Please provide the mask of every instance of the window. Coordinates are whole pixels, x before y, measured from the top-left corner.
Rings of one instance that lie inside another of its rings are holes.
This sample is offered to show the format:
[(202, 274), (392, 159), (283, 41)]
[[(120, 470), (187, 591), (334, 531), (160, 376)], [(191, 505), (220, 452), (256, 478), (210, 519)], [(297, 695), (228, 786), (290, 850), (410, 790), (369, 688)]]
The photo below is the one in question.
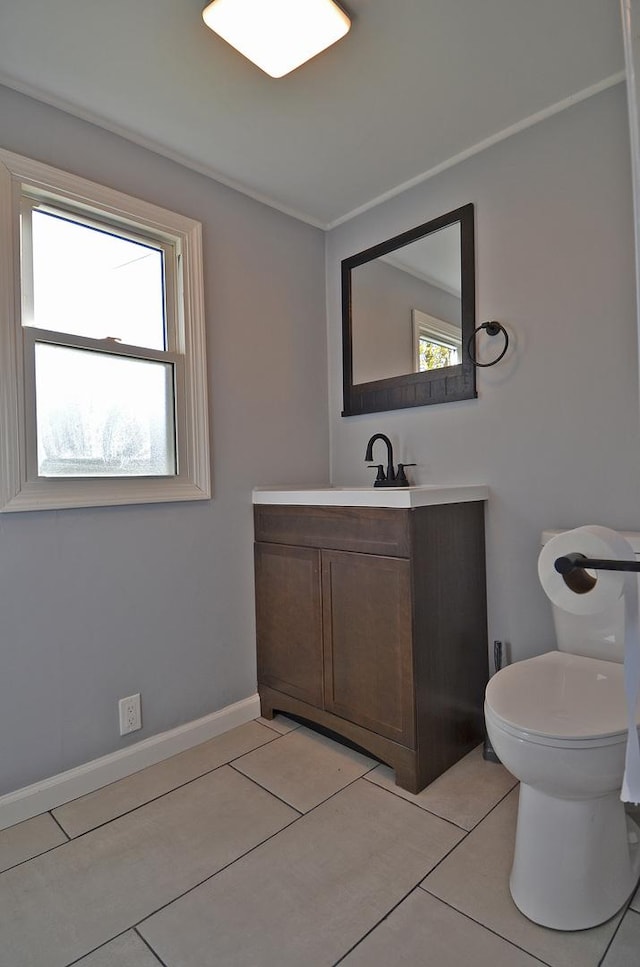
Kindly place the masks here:
[(0, 320), (0, 414), (4, 452), (0, 474), (0, 509), (10, 511), (207, 498), (210, 494), (200, 223), (18, 156), (0, 150), (0, 280), (3, 301)]
[(459, 364), (461, 360), (461, 327), (449, 323), (413, 308), (412, 318), (414, 353), (414, 372), (420, 372), (429, 371)]

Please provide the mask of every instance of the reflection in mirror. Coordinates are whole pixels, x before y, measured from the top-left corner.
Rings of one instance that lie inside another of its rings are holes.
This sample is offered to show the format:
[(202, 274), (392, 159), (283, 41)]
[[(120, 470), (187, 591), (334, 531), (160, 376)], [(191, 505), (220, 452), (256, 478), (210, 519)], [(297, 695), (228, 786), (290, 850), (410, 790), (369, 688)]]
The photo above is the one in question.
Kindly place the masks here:
[(461, 323), (451, 324), (413, 308), (412, 313), (414, 353), (414, 372), (424, 372), (456, 365), (460, 362), (462, 354), (461, 335)]
[(475, 299), (473, 205), (467, 205), (343, 261), (342, 266), (343, 302), (344, 416), (475, 397), (475, 368), (464, 349), (475, 327)]
[(461, 277), (460, 224), (455, 224), (386, 255), (354, 268), (351, 273), (351, 302), (353, 357), (353, 380), (355, 384), (458, 364), (461, 354)]

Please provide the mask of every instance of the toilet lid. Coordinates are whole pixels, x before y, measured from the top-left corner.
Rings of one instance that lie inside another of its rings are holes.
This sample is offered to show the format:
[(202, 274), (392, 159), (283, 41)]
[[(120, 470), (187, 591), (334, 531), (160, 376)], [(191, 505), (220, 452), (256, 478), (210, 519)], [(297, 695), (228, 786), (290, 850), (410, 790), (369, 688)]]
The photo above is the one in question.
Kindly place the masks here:
[(626, 732), (627, 722), (622, 664), (584, 657), (556, 651), (515, 663), (504, 668), (489, 681), (486, 692), (486, 704), (498, 718), (515, 729), (550, 738), (583, 739), (604, 737)]

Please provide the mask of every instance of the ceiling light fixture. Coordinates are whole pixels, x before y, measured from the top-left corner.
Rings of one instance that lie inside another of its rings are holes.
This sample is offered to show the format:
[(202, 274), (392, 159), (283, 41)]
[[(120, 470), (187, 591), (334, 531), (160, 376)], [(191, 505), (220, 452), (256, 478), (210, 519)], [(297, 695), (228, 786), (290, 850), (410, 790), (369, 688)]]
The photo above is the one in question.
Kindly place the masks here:
[(351, 21), (333, 0), (213, 0), (203, 11), (202, 16), (207, 26), (260, 68), (272, 77), (282, 77), (341, 39), (350, 29)]

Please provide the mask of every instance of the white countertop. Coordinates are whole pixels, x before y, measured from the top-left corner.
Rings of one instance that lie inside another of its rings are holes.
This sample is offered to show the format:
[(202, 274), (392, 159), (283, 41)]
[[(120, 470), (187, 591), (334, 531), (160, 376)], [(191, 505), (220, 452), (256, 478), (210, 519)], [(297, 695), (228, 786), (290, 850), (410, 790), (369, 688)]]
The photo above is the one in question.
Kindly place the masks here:
[(434, 505), (487, 500), (489, 495), (489, 488), (485, 485), (424, 485), (395, 488), (353, 487), (332, 487), (328, 486), (304, 488), (287, 486), (257, 488), (253, 490), (253, 504), (361, 507), (406, 508)]

